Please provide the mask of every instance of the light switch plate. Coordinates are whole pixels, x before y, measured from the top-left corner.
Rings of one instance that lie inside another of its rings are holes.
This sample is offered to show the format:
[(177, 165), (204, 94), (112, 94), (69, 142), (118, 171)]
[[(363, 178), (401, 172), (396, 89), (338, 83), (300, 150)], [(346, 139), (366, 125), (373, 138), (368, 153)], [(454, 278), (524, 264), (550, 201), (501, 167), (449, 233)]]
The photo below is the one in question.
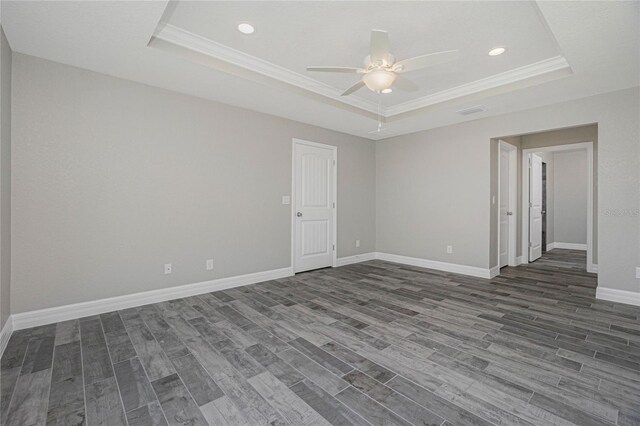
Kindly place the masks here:
[(640, 279), (640, 267), (636, 267), (636, 278)]
[(285, 205), (289, 205), (291, 203), (290, 196), (286, 195), (287, 196), (282, 196), (282, 204)]
[(169, 263), (164, 265), (164, 274), (171, 274), (172, 272), (172, 264)]
[(206, 270), (213, 270), (214, 265), (213, 263), (213, 259), (208, 259), (206, 262)]

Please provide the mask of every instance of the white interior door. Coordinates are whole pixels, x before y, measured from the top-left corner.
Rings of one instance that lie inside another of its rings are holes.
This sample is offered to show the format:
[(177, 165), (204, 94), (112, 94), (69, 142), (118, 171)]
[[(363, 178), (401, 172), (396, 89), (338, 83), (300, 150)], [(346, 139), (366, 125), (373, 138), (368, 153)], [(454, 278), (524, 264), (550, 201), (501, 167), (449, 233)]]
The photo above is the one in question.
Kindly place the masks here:
[(307, 144), (303, 142), (294, 142), (294, 183), (295, 205), (294, 272), (299, 272), (326, 267), (333, 266), (335, 243), (334, 238), (335, 180), (335, 149), (329, 146), (325, 147), (315, 144)]
[(529, 181), (529, 207), (529, 219), (530, 223), (529, 240), (529, 261), (533, 261), (541, 257), (542, 251), (542, 158), (534, 154), (530, 154)]
[(510, 195), (509, 191), (510, 179), (510, 152), (504, 149), (500, 149), (499, 189), (499, 267), (501, 268), (508, 265), (509, 261), (509, 254), (510, 228), (509, 224), (511, 212), (510, 209)]

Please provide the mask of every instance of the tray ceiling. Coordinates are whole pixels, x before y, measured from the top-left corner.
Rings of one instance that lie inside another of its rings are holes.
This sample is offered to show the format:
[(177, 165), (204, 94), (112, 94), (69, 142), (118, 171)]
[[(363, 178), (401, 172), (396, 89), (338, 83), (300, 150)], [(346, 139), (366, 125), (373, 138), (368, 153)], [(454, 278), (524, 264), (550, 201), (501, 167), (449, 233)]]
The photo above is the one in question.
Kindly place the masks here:
[[(638, 85), (638, 23), (640, 7), (637, 2), (276, 2), (173, 1), (135, 2), (7, 2), (2, 3), (2, 24), (14, 51), (36, 56), (164, 88), (376, 139)], [(437, 51), (459, 49), (461, 56), (457, 61), (404, 75), (421, 87), (416, 93), (397, 90), (383, 96), (363, 89), (345, 98), (339, 94), (358, 80), (359, 75), (311, 73), (304, 68), (313, 65), (360, 66), (367, 53), (371, 29), (388, 30), (392, 52), (398, 60)], [(235, 27), (241, 22), (249, 22), (257, 29), (253, 35), (242, 35)], [(494, 46), (506, 46), (506, 54), (494, 57), (486, 55)], [(481, 105), (480, 112), (466, 116), (455, 111)], [(376, 132), (378, 121), (384, 122), (382, 134)]]

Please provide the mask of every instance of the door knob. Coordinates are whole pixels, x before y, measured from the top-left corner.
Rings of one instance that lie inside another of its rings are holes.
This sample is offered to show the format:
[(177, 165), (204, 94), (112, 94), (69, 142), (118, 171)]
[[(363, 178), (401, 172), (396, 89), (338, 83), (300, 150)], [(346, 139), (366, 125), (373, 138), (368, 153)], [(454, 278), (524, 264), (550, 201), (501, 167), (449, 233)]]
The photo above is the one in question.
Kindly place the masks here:
[(546, 210), (542, 210), (541, 213), (542, 214), (546, 214)]
[(513, 215), (513, 212), (506, 212), (506, 215), (509, 216)]
[(296, 215), (298, 217), (302, 217), (302, 213), (301, 212), (297, 212)]

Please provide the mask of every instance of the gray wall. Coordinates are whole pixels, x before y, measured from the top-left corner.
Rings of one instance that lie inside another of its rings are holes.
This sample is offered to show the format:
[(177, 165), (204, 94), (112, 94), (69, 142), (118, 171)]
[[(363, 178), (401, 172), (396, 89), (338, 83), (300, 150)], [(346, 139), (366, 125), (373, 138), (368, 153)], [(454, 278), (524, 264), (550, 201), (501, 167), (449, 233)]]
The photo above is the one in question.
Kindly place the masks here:
[(10, 299), (11, 261), (11, 86), (12, 52), (3, 31), (0, 26), (0, 330), (11, 313)]
[[(281, 197), (291, 192), (292, 137), (338, 146), (338, 257), (370, 252), (375, 250), (375, 144), (368, 140), (270, 116), (199, 99), (16, 53), (13, 60), (13, 213), (12, 308), (14, 313), (291, 266), (290, 205), (281, 205)], [(173, 263), (173, 274), (163, 275), (163, 263)], [(214, 258), (214, 271), (205, 271), (205, 259)], [(355, 239), (361, 239), (361, 247), (356, 250)]]
[(567, 243), (587, 244), (587, 184), (588, 180), (587, 165), (587, 153), (584, 149), (579, 151), (557, 152), (553, 153), (553, 166), (554, 178), (553, 182), (554, 194), (554, 215), (553, 220), (555, 231), (554, 239), (548, 241)]
[[(487, 201), (490, 175), (490, 154), (487, 143), (479, 143), (474, 136), (474, 130), (470, 122), (392, 138), (377, 142), (376, 157), (376, 214), (377, 230), (376, 237), (377, 251), (381, 252), (486, 268), (488, 267), (487, 242), (489, 235), (489, 213)], [(453, 254), (446, 254), (446, 245), (453, 245)]]
[[(497, 244), (497, 230), (491, 223), (497, 216), (490, 199), (497, 192), (497, 185), (492, 186), (491, 171), (491, 139), (503, 135), (517, 135), (598, 123), (597, 173), (598, 191), (598, 259), (599, 286), (640, 292), (640, 283), (635, 277), (635, 268), (640, 262), (640, 222), (637, 214), (640, 202), (639, 88), (629, 89), (576, 100), (392, 138), (377, 142), (376, 158), (377, 178), (376, 196), (377, 216), (377, 251), (487, 268), (496, 264), (494, 244)], [(446, 244), (454, 245), (454, 254), (446, 255)]]
[[(211, 102), (19, 54), (13, 54), (13, 88), (12, 299), (13, 313), (290, 266), (290, 206), (281, 205), (281, 196), (291, 192), (291, 140), (292, 136), (338, 146), (338, 257), (376, 251), (489, 268), (497, 229), (491, 226), (492, 211), (491, 138), (594, 123), (599, 123), (598, 171), (599, 283), (604, 287), (640, 291), (634, 268), (640, 264), (640, 193), (639, 92), (636, 88), (373, 142), (340, 133)], [(162, 264), (173, 262), (174, 273), (163, 276)], [(204, 260), (214, 257), (215, 271), (205, 271)], [(446, 245), (454, 246), (454, 254), (446, 255)], [(355, 249), (355, 239), (361, 239), (361, 248)]]

